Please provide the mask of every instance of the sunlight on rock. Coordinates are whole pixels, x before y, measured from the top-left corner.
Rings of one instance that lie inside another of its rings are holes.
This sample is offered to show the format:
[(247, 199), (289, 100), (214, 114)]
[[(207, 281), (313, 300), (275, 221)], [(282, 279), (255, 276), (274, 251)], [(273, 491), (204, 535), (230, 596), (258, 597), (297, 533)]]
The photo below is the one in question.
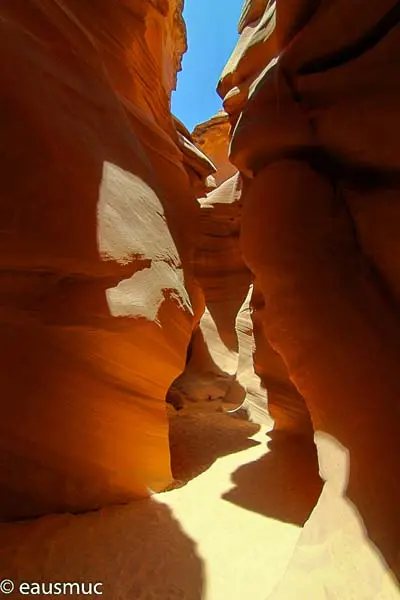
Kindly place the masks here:
[(174, 269), (168, 264), (162, 261), (154, 261), (151, 266), (135, 273), (131, 278), (121, 281), (116, 287), (106, 290), (107, 299), (111, 313), (114, 317), (144, 317), (160, 325), (157, 315), (160, 308), (167, 295), (176, 301), (179, 308), (192, 312), (190, 300), (184, 285), (183, 273), (182, 269)]
[[(240, 17), (238, 0), (4, 0), (0, 4), (1, 173), (0, 210), (1, 386), (0, 423), (0, 596), (23, 582), (98, 582), (108, 600), (400, 600), (395, 576), (400, 574), (399, 379), (400, 345), (400, 85), (399, 0), (246, 0)], [(183, 114), (171, 115), (171, 96), (183, 63), (193, 71)], [(184, 15), (201, 39), (198, 52), (187, 37)], [(219, 82), (215, 72), (233, 49)], [(191, 134), (192, 117), (204, 119)], [(190, 44), (188, 63), (181, 61)]]
[(179, 266), (180, 262), (175, 244), (167, 226), (163, 208), (159, 198), (150, 186), (138, 176), (122, 169), (116, 165), (108, 162), (104, 162), (102, 180), (100, 186), (98, 209), (98, 248), (104, 260), (115, 260), (122, 264), (128, 263), (135, 258), (160, 260), (168, 258), (173, 266)]
[(349, 480), (350, 464), (350, 452), (341, 443), (328, 433), (321, 431), (315, 431), (314, 438), (318, 454), (320, 476), (325, 481), (333, 488), (337, 494), (345, 494)]
[(255, 344), (250, 305), (253, 292), (253, 285), (251, 285), (246, 298), (240, 308), (236, 318), (235, 327), (237, 333), (239, 348), (239, 355), (237, 373), (237, 379), (246, 391), (246, 396), (242, 406), (247, 412), (251, 420), (257, 423), (272, 426), (272, 420), (268, 410), (268, 392), (262, 384), (260, 379), (255, 373), (253, 356), (256, 348)]
[(202, 332), (211, 357), (216, 366), (223, 371), (231, 375), (235, 374), (237, 369), (238, 353), (230, 350), (222, 340), (215, 322), (209, 310), (206, 308), (200, 323), (200, 327)]
[(362, 518), (356, 507), (345, 495), (351, 467), (350, 452), (331, 435), (318, 430), (315, 434), (321, 476), (326, 482), (320, 498), (301, 534), (292, 559), (283, 579), (268, 600), (296, 600), (301, 597), (311, 600), (384, 600), (399, 600), (400, 594), (395, 579), (379, 551), (369, 538)]
[(144, 317), (159, 324), (157, 314), (167, 294), (178, 303), (178, 307), (193, 315), (193, 310), (184, 282), (184, 276), (177, 249), (167, 225), (162, 205), (156, 194), (141, 178), (107, 162), (104, 165), (98, 205), (98, 241), (99, 251), (105, 260), (114, 260), (125, 265), (136, 258), (136, 267), (142, 261), (151, 261), (151, 266), (143, 268), (119, 283), (116, 287), (108, 289), (106, 293), (111, 314), (116, 317)]

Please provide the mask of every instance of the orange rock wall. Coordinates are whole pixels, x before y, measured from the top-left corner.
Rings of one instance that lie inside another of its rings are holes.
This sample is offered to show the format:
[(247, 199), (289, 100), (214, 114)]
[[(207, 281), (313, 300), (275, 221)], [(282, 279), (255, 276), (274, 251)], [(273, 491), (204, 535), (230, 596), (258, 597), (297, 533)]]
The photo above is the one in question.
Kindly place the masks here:
[(193, 139), (197, 147), (201, 149), (213, 162), (217, 167), (215, 179), (218, 186), (235, 174), (237, 170), (228, 158), (229, 152), (229, 144), (230, 124), (228, 115), (223, 111), (221, 111), (209, 120), (196, 126), (192, 134)]
[(193, 402), (199, 410), (199, 403), (203, 403), (203, 409), (208, 410), (220, 409), (223, 403), (231, 404), (231, 408), (240, 406), (244, 398), (244, 388), (238, 384), (236, 377), (239, 350), (235, 324), (237, 314), (248, 292), (251, 279), (251, 275), (242, 258), (239, 243), (241, 207), (241, 178), (236, 174), (205, 197), (200, 199), (200, 232), (195, 257), (195, 275), (205, 295), (206, 309), (192, 338), (188, 363), (185, 371), (175, 383), (169, 395), (170, 402), (180, 409), (184, 403), (188, 409)]
[[(396, 369), (400, 359), (399, 272), (399, 189), (399, 137), (393, 134), (399, 127), (398, 59), (400, 43), (398, 3), (393, 0), (350, 3), (344, 0), (280, 2), (247, 0), (240, 24), (241, 37), (218, 86), (235, 129), (231, 145), (231, 160), (251, 182), (244, 195), (241, 239), (244, 257), (254, 275), (266, 310), (258, 311), (260, 326), (272, 347), (282, 357), (290, 377), (305, 400), (315, 430), (327, 434), (349, 452), (348, 496), (362, 517), (369, 536), (392, 568), (399, 567), (398, 556), (400, 485), (395, 475), (399, 444), (399, 383)], [(268, 369), (268, 357), (258, 350), (257, 363)]]
[(168, 102), (186, 42), (180, 2), (157, 0), (100, 0), (95, 3), (79, 0), (4, 0), (0, 6), (1, 174), (0, 202), (1, 252), (0, 286), (2, 297), (1, 318), (0, 423), (0, 517), (5, 518), (27, 517), (57, 511), (79, 511), (147, 495), (150, 489), (160, 490), (171, 481), (165, 396), (171, 383), (183, 369), (192, 329), (203, 310), (203, 298), (191, 275), (192, 250), (198, 210)]

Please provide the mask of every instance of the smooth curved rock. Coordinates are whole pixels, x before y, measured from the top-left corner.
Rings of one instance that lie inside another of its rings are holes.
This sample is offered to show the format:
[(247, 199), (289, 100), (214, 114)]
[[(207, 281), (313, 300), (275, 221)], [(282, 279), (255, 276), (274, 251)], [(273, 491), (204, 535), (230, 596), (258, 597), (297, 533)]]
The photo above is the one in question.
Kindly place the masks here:
[(196, 126), (192, 133), (193, 140), (197, 147), (201, 149), (213, 162), (216, 166), (215, 179), (218, 186), (235, 174), (237, 170), (228, 158), (229, 150), (229, 138), (230, 126), (228, 114), (221, 110), (209, 120)]
[(245, 393), (244, 388), (238, 384), (236, 377), (239, 350), (235, 322), (239, 310), (247, 294), (251, 279), (250, 272), (243, 262), (239, 242), (241, 203), (241, 178), (236, 174), (204, 198), (200, 199), (200, 225), (201, 233), (196, 251), (195, 274), (205, 296), (206, 310), (192, 336), (189, 358), (185, 372), (178, 378), (168, 396), (169, 401), (178, 408), (195, 404), (196, 409), (210, 410), (221, 409), (223, 402), (235, 407), (242, 405)]
[(197, 197), (200, 198), (217, 187), (216, 176), (215, 178), (216, 167), (210, 159), (208, 155), (201, 151), (193, 137), (183, 124), (175, 117), (173, 116), (178, 135), (178, 143), (183, 155), (183, 162), (187, 173), (188, 173), (191, 186), (195, 192)]
[(198, 208), (181, 151), (182, 145), (170, 113), (169, 100), (186, 43), (181, 1), (159, 2), (125, 0), (91, 3), (79, 0), (5, 0), (0, 7), (0, 81), (3, 124), (1, 140), (1, 273), (1, 344), (2, 350), (0, 428), (0, 517), (7, 518), (26, 517), (60, 511), (81, 511), (144, 496), (171, 483), (165, 396), (170, 384), (184, 368), (187, 348), (194, 325), (203, 313), (203, 297), (191, 273)]
[[(399, 6), (395, 0), (350, 3), (345, 0), (268, 3), (262, 16), (256, 11), (253, 24), (245, 20), (242, 36), (218, 87), (235, 128), (231, 144), (231, 160), (246, 177), (254, 180), (244, 194), (241, 236), (244, 257), (255, 276), (267, 308), (261, 318), (264, 334), (285, 362), (290, 378), (305, 400), (315, 430), (327, 434), (349, 453), (349, 474), (346, 494), (358, 512), (369, 538), (392, 569), (399, 571), (398, 555), (400, 486), (396, 473), (399, 451), (399, 387), (397, 368), (400, 358), (399, 278), (398, 241), (400, 173), (398, 136), (392, 134), (399, 129), (398, 57), (400, 49)], [(351, 598), (350, 591), (339, 597), (327, 581), (327, 597)], [(321, 531), (316, 526), (313, 539), (319, 544)], [(319, 521), (312, 515), (309, 528)]]
[(251, 304), (253, 293), (253, 283), (249, 288), (247, 296), (244, 301), (237, 314), (235, 322), (235, 326), (238, 342), (238, 361), (236, 375), (237, 380), (244, 390), (246, 394), (244, 400), (240, 409), (239, 414), (244, 414), (250, 421), (263, 425), (272, 426), (272, 419), (269, 404), (269, 395), (260, 378), (255, 372), (255, 363), (254, 356), (256, 349), (256, 344)]

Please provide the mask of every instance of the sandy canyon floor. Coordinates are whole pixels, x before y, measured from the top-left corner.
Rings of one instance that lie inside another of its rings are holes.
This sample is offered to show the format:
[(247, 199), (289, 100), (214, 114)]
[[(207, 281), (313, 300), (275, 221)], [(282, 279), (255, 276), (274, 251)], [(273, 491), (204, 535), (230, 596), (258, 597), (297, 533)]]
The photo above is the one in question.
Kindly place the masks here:
[[(355, 580), (364, 580), (365, 570), (378, 574), (376, 594), (372, 596), (370, 582), (363, 591), (359, 584), (343, 596), (343, 588), (349, 577), (354, 581), (354, 565), (364, 544), (356, 533), (346, 547), (347, 555), (335, 561), (335, 544), (327, 527), (327, 543), (306, 546), (299, 565), (292, 567), (284, 579), (286, 587), (275, 589), (287, 570), (302, 533), (302, 527), (318, 498), (322, 487), (311, 450), (295, 440), (281, 444), (267, 426), (260, 427), (232, 415), (219, 413), (177, 414), (170, 419), (172, 464), (178, 487), (149, 499), (88, 514), (51, 516), (34, 521), (0, 525), (0, 579), (34, 582), (41, 581), (102, 582), (103, 598), (113, 600), (265, 600), (274, 591), (273, 598), (288, 600), (301, 598), (305, 600), (398, 598), (396, 587), (377, 558), (369, 554)], [(332, 567), (326, 565), (326, 552), (336, 564)], [(339, 544), (339, 552), (343, 552), (343, 539)], [(8, 597), (23, 597), (15, 593)]]

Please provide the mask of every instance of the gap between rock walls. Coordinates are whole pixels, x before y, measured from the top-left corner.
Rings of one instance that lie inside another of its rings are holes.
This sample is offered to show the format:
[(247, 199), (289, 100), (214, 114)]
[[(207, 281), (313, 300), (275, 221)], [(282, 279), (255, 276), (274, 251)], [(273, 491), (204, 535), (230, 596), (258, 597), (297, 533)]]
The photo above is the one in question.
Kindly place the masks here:
[(190, 131), (171, 111), (171, 96), (191, 35), (183, 20), (183, 0), (101, 0), (95, 5), (85, 0), (3, 0), (0, 8), (1, 164), (0, 220), (3, 267), (0, 272), (2, 349), (0, 419), (0, 592), (17, 596), (36, 592), (40, 581), (66, 595), (79, 594), (83, 583), (110, 600), (222, 600), (295, 600), (299, 599), (397, 600), (400, 567), (399, 400), (399, 208), (398, 89), (400, 40), (396, 0), (371, 0), (360, 9), (341, 0), (304, 0), (294, 3), (245, 0), (238, 26), (239, 38), (216, 85), (224, 108)]

